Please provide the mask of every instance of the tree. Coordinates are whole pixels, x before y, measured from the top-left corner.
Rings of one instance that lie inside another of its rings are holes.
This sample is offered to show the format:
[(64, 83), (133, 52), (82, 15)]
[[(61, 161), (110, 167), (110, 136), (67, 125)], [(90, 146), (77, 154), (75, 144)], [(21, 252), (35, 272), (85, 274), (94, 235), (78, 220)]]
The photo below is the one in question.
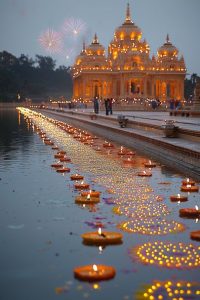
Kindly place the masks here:
[(41, 70), (48, 71), (54, 70), (56, 65), (56, 61), (54, 60), (50, 57), (47, 57), (49, 56), (44, 57), (40, 55), (36, 55), (36, 62)]

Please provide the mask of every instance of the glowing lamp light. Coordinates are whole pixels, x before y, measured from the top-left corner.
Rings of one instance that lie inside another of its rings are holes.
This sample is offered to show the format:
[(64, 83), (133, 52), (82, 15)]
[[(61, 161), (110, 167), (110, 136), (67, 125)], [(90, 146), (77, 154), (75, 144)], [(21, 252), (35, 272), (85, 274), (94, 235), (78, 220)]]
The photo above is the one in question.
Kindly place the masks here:
[(96, 272), (98, 271), (97, 265), (93, 264), (92, 268), (93, 266), (93, 271)]
[(102, 233), (102, 229), (100, 228), (98, 228), (98, 234), (101, 235)]

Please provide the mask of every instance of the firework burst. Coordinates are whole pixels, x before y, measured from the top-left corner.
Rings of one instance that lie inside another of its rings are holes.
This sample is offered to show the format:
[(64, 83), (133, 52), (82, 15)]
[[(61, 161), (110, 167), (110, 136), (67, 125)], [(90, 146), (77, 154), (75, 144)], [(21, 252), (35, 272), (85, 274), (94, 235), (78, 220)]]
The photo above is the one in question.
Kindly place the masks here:
[(57, 32), (52, 29), (49, 29), (42, 33), (38, 40), (40, 44), (47, 52), (52, 53), (60, 53), (62, 49), (63, 44), (62, 35), (61, 33)]
[(77, 37), (84, 34), (85, 33), (87, 28), (86, 23), (81, 20), (82, 19), (68, 18), (64, 23), (63, 28), (64, 32), (71, 34), (73, 37)]

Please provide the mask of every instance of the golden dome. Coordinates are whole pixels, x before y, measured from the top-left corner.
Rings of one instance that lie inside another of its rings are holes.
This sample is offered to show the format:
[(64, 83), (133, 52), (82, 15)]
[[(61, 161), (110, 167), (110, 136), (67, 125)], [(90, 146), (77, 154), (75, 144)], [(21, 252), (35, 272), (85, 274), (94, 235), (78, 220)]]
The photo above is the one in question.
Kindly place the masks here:
[(125, 22), (120, 26), (116, 29), (115, 34), (115, 39), (120, 40), (128, 39), (133, 40), (139, 40), (141, 39), (142, 33), (141, 29), (136, 25), (135, 25), (131, 19), (130, 13), (130, 9), (129, 4), (127, 4), (126, 17)]
[(105, 55), (105, 49), (99, 42), (96, 34), (96, 32), (92, 42), (86, 49), (87, 56), (88, 55)]
[(179, 50), (171, 43), (169, 39), (169, 35), (167, 33), (166, 41), (158, 50), (158, 57), (163, 57), (161, 58), (168, 57), (177, 57), (179, 52)]

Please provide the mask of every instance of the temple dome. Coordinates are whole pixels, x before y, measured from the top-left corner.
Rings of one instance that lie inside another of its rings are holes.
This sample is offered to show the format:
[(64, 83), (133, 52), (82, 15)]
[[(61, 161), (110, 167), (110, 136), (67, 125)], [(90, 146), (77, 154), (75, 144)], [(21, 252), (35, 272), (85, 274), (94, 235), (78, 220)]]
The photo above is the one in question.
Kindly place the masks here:
[(171, 43), (169, 39), (169, 35), (167, 35), (166, 40), (166, 41), (162, 46), (158, 48), (158, 56), (161, 57), (177, 57), (179, 52), (179, 50)]
[(86, 49), (87, 56), (88, 55), (105, 55), (105, 48), (99, 43), (96, 33), (95, 35), (92, 42)]
[(130, 8), (128, 3), (127, 7), (126, 16), (125, 22), (115, 30), (115, 38), (118, 40), (123, 40), (129, 38), (127, 39), (134, 40), (140, 40), (142, 36), (142, 32), (140, 28), (136, 25), (134, 23), (131, 19), (130, 12)]

